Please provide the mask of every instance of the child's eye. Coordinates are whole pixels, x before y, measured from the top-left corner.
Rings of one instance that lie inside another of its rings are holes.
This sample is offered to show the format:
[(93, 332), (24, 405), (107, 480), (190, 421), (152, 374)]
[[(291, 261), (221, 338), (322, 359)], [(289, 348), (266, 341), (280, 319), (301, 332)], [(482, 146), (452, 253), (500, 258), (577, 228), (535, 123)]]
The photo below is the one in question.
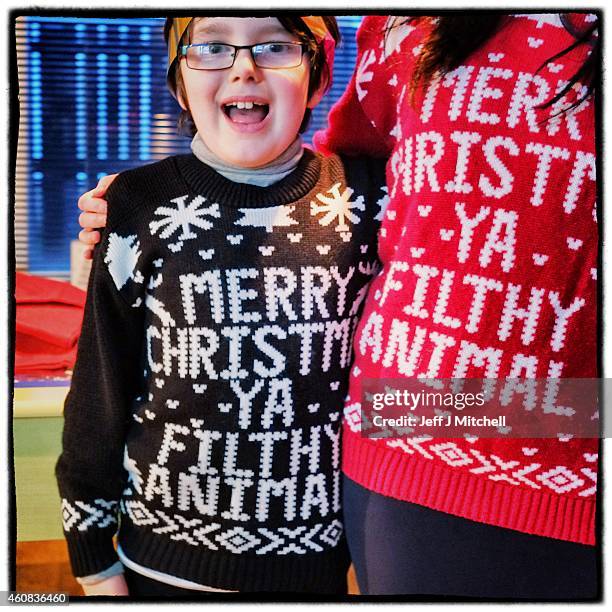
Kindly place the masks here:
[(273, 53), (287, 53), (291, 49), (291, 45), (279, 43), (268, 43), (270, 44), (266, 45), (268, 49), (268, 52)]
[(286, 68), (299, 66), (302, 60), (302, 45), (298, 43), (278, 42), (261, 43), (253, 47), (253, 53), (258, 66), (266, 68)]
[(208, 54), (213, 55), (227, 53), (228, 49), (227, 45), (216, 43), (210, 43), (205, 45), (206, 51)]

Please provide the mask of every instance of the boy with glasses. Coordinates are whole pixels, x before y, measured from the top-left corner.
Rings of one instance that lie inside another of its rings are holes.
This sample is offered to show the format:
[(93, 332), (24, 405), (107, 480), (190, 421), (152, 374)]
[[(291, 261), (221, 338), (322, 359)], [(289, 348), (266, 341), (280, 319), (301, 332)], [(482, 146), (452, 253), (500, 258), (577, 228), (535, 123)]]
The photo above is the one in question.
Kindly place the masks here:
[[(177, 156), (121, 174), (109, 189), (109, 218), (93, 264), (78, 357), (66, 406), (63, 451), (56, 467), (72, 567), (88, 594), (185, 595), (208, 591), (345, 593), (348, 557), (341, 520), (339, 426), (351, 359), (352, 337), (369, 281), (377, 269), (376, 228), (385, 199), (382, 163), (319, 156), (304, 148), (299, 136), (330, 81), (337, 27), (332, 17), (281, 17), (277, 18), (181, 18), (168, 20), (169, 84), (183, 110), (183, 126), (196, 125), (191, 155)], [(118, 550), (111, 544), (119, 520)]]

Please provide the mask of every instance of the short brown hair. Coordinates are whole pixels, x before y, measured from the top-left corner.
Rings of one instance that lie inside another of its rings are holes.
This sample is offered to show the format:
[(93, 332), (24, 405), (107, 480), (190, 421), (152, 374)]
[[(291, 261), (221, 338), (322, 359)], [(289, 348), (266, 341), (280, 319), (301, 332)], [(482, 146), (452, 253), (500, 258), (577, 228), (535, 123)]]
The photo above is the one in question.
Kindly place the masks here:
[[(323, 43), (318, 43), (299, 16), (277, 16), (278, 20), (285, 29), (306, 45), (310, 60), (310, 76), (308, 92), (308, 99), (317, 90), (323, 79), (327, 79), (328, 87), (331, 82), (331, 70), (334, 66), (329, 66), (323, 47)], [(193, 137), (197, 131), (190, 112), (189, 108), (181, 110), (177, 123), (179, 133)], [(188, 102), (180, 69), (180, 61), (176, 61), (174, 69), (173, 93), (177, 99), (181, 97), (187, 106)], [(332, 16), (322, 16), (328, 31), (337, 45), (340, 41), (341, 37), (336, 18)], [(312, 113), (311, 109), (307, 107), (298, 133), (302, 133), (307, 129)], [(164, 37), (167, 44), (172, 21), (170, 17), (166, 22), (164, 29)], [(191, 24), (182, 37), (181, 44), (187, 44), (191, 31)]]

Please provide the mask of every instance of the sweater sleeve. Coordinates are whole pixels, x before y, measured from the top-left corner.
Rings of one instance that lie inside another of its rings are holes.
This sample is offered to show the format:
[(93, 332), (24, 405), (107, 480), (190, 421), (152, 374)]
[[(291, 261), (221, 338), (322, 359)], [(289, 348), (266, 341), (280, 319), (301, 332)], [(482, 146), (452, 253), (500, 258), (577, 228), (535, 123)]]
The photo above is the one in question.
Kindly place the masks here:
[[(380, 91), (379, 72), (385, 69), (379, 63), (377, 55), (384, 30), (384, 20), (379, 16), (365, 17), (357, 35), (358, 50), (355, 69), (346, 90), (330, 111), (327, 128), (315, 133), (313, 141), (316, 150), (324, 154), (341, 154), (351, 156), (364, 156), (383, 158), (388, 157), (393, 143), (380, 132), (379, 117), (386, 110), (386, 106), (393, 106), (389, 99), (383, 99), (384, 92)], [(372, 102), (373, 95), (377, 99)]]
[(63, 450), (55, 468), (61, 500), (62, 520), (74, 576), (81, 577), (96, 574), (114, 565), (118, 560), (112, 540), (118, 526), (118, 504), (125, 486), (127, 473), (123, 468), (124, 449), (127, 427), (131, 414), (130, 406), (138, 391), (142, 377), (141, 357), (144, 325), (140, 299), (136, 298), (143, 285), (142, 275), (136, 269), (141, 252), (137, 236), (123, 236), (107, 228), (94, 257), (88, 288), (87, 300), (71, 387), (64, 406)]

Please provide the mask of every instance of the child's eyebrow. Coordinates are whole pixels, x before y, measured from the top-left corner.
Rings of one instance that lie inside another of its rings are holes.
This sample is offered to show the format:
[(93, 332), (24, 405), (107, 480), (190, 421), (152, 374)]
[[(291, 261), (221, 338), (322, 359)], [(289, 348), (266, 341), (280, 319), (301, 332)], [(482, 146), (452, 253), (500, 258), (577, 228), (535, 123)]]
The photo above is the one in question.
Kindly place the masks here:
[[(207, 23), (204, 21), (195, 23), (194, 26), (193, 35), (227, 35), (231, 33), (231, 28), (228, 27), (221, 23)], [(257, 32), (259, 36), (277, 36), (286, 35), (290, 36), (290, 34), (282, 25), (269, 25), (271, 26), (266, 26), (259, 30)]]

